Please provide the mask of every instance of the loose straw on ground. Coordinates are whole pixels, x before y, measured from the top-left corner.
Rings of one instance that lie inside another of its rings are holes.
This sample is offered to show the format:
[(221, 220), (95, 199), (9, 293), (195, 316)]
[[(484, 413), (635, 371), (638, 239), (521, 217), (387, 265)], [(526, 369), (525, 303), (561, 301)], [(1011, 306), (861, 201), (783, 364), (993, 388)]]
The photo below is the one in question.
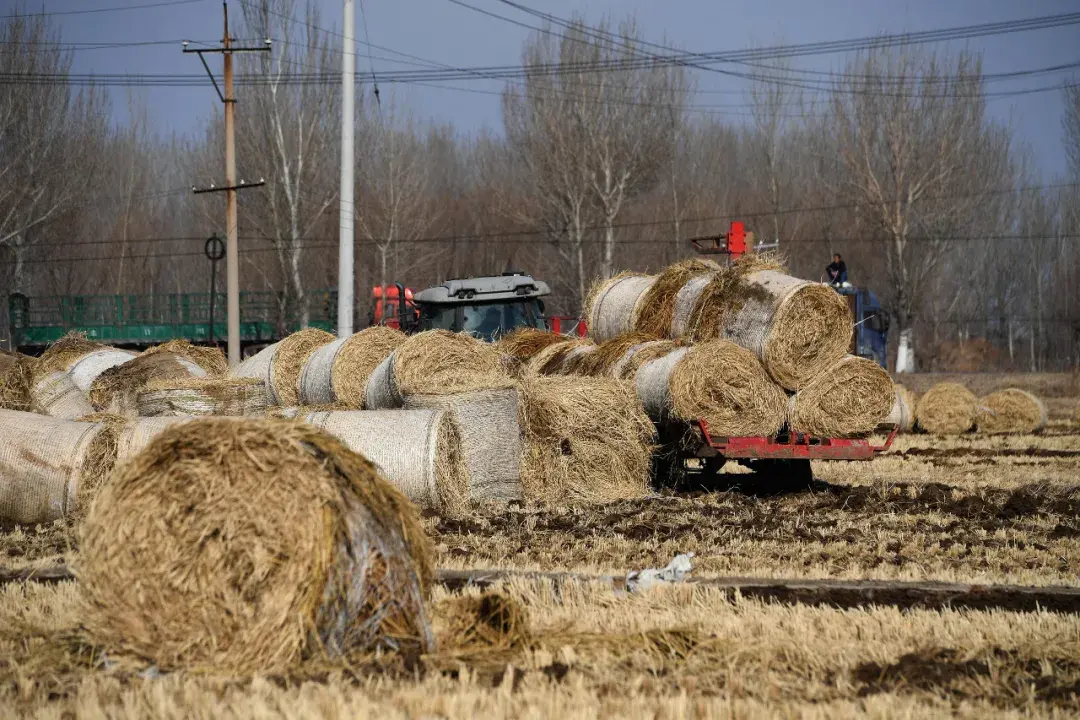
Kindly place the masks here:
[(432, 576), (431, 550), (412, 504), (382, 478), (371, 463), (325, 433), (302, 423), (272, 420), (237, 421), (203, 418), (166, 431), (117, 472), (94, 500), (80, 533), (80, 556), (76, 569), (83, 600), (82, 618), (91, 641), (108, 652), (111, 659), (168, 671), (180, 669), (238, 675), (286, 672), (307, 660), (344, 659), (359, 653), (399, 650), (430, 651), (433, 644), (424, 609), (425, 590)]
[(365, 406), (369, 409), (388, 409), (402, 406), (404, 397), (408, 395), (446, 395), (505, 386), (510, 380), (495, 344), (481, 341), (466, 333), (453, 333), (443, 330), (432, 330), (410, 336), (381, 363), (369, 377), (365, 391)]
[(265, 385), (262, 380), (251, 378), (212, 377), (200, 378), (155, 379), (150, 381), (137, 394), (138, 415), (145, 417), (166, 416), (198, 416), (207, 415), (230, 416), (259, 416), (265, 414), (267, 406)]
[(916, 423), (918, 428), (935, 435), (959, 435), (972, 430), (976, 422), (977, 408), (977, 397), (964, 386), (957, 383), (939, 383), (926, 392), (918, 402), (916, 409)]
[(893, 407), (896, 395), (892, 380), (888, 373), (875, 362), (866, 358), (846, 356), (826, 370), (788, 400), (788, 425), (791, 430), (823, 437), (850, 437), (869, 433), (885, 423)]
[(647, 494), (655, 428), (643, 411), (629, 383), (607, 378), (561, 377), (532, 377), (521, 382), (520, 422), (524, 441), (521, 469), (522, 491), (526, 498), (555, 503), (603, 503), (621, 499), (642, 497)]
[(406, 335), (398, 330), (384, 326), (373, 326), (345, 338), (336, 340), (320, 347), (309, 357), (301, 374), (299, 402), (304, 405), (322, 405), (340, 402), (353, 409), (364, 409), (364, 389), (368, 379), (377, 366), (406, 339)]
[(607, 280), (595, 282), (586, 299), (585, 310), (589, 335), (595, 342), (605, 342), (635, 329), (642, 306), (644, 297), (657, 278), (639, 273), (623, 272)]
[(1039, 398), (1029, 392), (1015, 388), (1011, 388), (991, 393), (979, 399), (976, 418), (977, 430), (982, 433), (1002, 434), (1006, 433), (1029, 434), (1034, 433), (1046, 426), (1047, 414), (1045, 406)]

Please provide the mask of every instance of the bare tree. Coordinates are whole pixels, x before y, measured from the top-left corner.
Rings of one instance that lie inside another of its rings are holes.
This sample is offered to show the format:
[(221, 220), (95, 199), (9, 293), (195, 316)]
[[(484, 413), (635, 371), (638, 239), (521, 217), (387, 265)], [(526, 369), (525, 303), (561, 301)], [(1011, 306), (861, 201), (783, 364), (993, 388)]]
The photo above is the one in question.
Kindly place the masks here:
[[(303, 23), (294, 20), (295, 0), (261, 0), (260, 5), (244, 4), (245, 32), (254, 37), (274, 37), (273, 53), (260, 53), (255, 60), (245, 60), (244, 70), (262, 79), (259, 85), (244, 88), (237, 114), (237, 148), (241, 177), (266, 179), (266, 187), (242, 194), (240, 208), (245, 222), (273, 244), (284, 286), (282, 314), (286, 321), (296, 320), (304, 327), (310, 322), (303, 268), (304, 249), (319, 222), (325, 218), (337, 201), (338, 138), (340, 97), (330, 80), (337, 68), (337, 55), (326, 33), (319, 29), (321, 20), (315, 4), (308, 0)], [(291, 83), (286, 76), (300, 72), (315, 76), (312, 82)]]
[(899, 325), (900, 333), (896, 372), (914, 371), (914, 327), (925, 293), (947, 253), (954, 247), (949, 238), (968, 232), (986, 194), (1008, 186), (1008, 134), (993, 126), (986, 118), (979, 59), (965, 52), (952, 61), (908, 48), (898, 50), (874, 50), (851, 62), (832, 92), (831, 121), (846, 175), (837, 188), (839, 194), (858, 204), (875, 231), (867, 237), (879, 238), (889, 280), (883, 294)]
[(1062, 121), (1064, 132), (1064, 141), (1066, 156), (1072, 176), (1080, 180), (1080, 83), (1075, 82), (1066, 86), (1064, 90), (1064, 104), (1065, 108)]

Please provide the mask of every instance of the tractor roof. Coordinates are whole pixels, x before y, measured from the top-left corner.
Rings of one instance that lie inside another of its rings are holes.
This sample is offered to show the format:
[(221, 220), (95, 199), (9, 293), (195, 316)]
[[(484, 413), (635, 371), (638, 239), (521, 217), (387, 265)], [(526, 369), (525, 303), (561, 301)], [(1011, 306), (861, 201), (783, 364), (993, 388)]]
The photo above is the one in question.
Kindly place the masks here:
[(420, 303), (441, 304), (473, 303), (506, 300), (519, 300), (550, 295), (550, 288), (545, 282), (534, 280), (531, 276), (514, 272), (499, 276), (457, 279), (449, 280), (440, 285), (427, 288), (415, 295), (415, 300)]

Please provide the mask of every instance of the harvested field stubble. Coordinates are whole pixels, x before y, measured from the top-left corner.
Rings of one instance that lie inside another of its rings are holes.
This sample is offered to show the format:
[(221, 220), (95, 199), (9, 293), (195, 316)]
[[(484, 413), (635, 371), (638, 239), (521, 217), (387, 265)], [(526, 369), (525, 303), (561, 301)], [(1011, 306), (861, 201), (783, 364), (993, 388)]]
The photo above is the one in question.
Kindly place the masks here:
[(1030, 434), (1042, 429), (1047, 424), (1047, 411), (1041, 400), (1032, 394), (1023, 390), (1012, 388), (992, 393), (978, 400), (976, 422), (979, 432), (988, 433), (1009, 433)]
[(423, 606), (423, 594), (431, 575), (430, 552), (410, 502), (383, 480), (369, 462), (323, 432), (299, 423), (265, 420), (240, 423), (222, 419), (202, 419), (174, 428), (157, 437), (138, 457), (123, 466), (97, 496), (82, 527), (77, 572), (84, 599), (84, 620), (89, 636), (115, 658), (164, 669), (203, 669), (226, 674), (285, 671), (315, 657), (337, 658), (374, 650), (429, 649), (432, 643)]
[(977, 414), (977, 400), (974, 394), (961, 385), (954, 383), (941, 383), (933, 387), (923, 395), (918, 402), (916, 410), (916, 423), (919, 428), (934, 435), (958, 435), (970, 431), (975, 425)]

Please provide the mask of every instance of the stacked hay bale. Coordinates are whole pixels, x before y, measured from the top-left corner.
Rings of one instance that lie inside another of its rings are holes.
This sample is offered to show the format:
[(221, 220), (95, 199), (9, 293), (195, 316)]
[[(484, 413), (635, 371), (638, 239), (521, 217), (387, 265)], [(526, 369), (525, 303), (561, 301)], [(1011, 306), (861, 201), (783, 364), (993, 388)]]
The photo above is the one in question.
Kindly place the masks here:
[(469, 473), (465, 461), (461, 434), (450, 413), (439, 410), (379, 410), (375, 411), (309, 411), (296, 414), (296, 419), (323, 430), (343, 442), (349, 449), (362, 455), (375, 464), (382, 476), (420, 507), (435, 509), (445, 515), (455, 516), (463, 513), (469, 502)]
[(32, 399), (31, 389), (36, 360), (30, 357), (4, 351), (0, 351), (0, 409), (24, 411), (31, 411)]
[(1002, 434), (1007, 433), (1032, 434), (1044, 428), (1047, 422), (1047, 414), (1045, 406), (1039, 398), (1026, 391), (1015, 388), (1010, 388), (988, 394), (978, 400), (975, 422), (980, 433)]
[(117, 427), (111, 422), (79, 422), (18, 411), (0, 410), (0, 434), (5, 439), (0, 445), (0, 522), (31, 525), (51, 521), (68, 515), (83, 507), (111, 470), (116, 459)]
[(957, 383), (940, 383), (935, 385), (920, 398), (916, 407), (916, 426), (923, 431), (936, 435), (959, 435), (968, 432), (975, 427), (977, 416), (977, 397), (965, 387)]
[(72, 420), (95, 411), (87, 397), (75, 384), (70, 375), (58, 370), (48, 371), (48, 366), (39, 364), (36, 368), (32, 378), (31, 397), (31, 408), (34, 412), (62, 419)]
[[(633, 326), (636, 331), (644, 334), (651, 339), (678, 336), (671, 334), (675, 318), (677, 299), (682, 289), (697, 278), (709, 278), (722, 270), (721, 266), (712, 260), (701, 258), (690, 258), (669, 266), (659, 273), (644, 295)], [(701, 284), (699, 279), (693, 286)]]
[(890, 375), (875, 362), (865, 358), (846, 356), (817, 376), (788, 400), (787, 425), (793, 431), (827, 437), (847, 437), (870, 433), (887, 419), (896, 399), (896, 393)]
[(40, 371), (41, 377), (53, 372), (62, 372), (68, 374), (77, 388), (85, 394), (89, 393), (92, 384), (102, 373), (111, 368), (125, 363), (136, 357), (138, 353), (108, 346), (88, 339), (84, 333), (70, 332), (48, 347), (40, 358)]
[(228, 674), (285, 673), (308, 661), (346, 659), (359, 653), (395, 651), (428, 652), (434, 644), (423, 604), (432, 575), (431, 550), (412, 504), (380, 476), (372, 464), (324, 432), (300, 423), (271, 420), (234, 421), (206, 418), (168, 430), (119, 470), (96, 498), (80, 531), (81, 554), (76, 567), (83, 599), (83, 620), (90, 639), (113, 658), (167, 670), (205, 671)]
[(496, 346), (504, 360), (504, 366), (513, 377), (520, 377), (532, 359), (549, 346), (563, 342), (569, 338), (565, 336), (533, 328), (519, 328), (497, 339)]
[(137, 400), (139, 392), (145, 389), (148, 383), (159, 380), (215, 377), (224, 374), (227, 364), (224, 354), (217, 348), (200, 347), (183, 340), (174, 340), (148, 349), (132, 360), (104, 371), (91, 385), (89, 396), (95, 410), (133, 416), (137, 414)]
[(314, 328), (308, 328), (292, 334), (280, 341), (270, 345), (230, 370), (229, 374), (234, 377), (256, 378), (264, 381), (269, 404), (284, 406), (297, 405), (299, 401), (301, 373), (307, 361), (316, 350), (334, 341), (334, 336), (328, 332)]
[(570, 374), (569, 369), (575, 364), (581, 362), (582, 358), (595, 350), (597, 346), (592, 340), (581, 338), (562, 338), (557, 342), (551, 343), (533, 356), (525, 365), (521, 373), (523, 375), (561, 375)]
[(602, 342), (612, 339), (635, 329), (645, 296), (656, 280), (655, 277), (638, 273), (624, 272), (606, 280), (596, 282), (591, 289), (585, 303), (585, 313), (590, 336), (597, 342)]
[(230, 416), (260, 416), (265, 414), (267, 406), (265, 383), (261, 380), (253, 378), (219, 377), (209, 377), (189, 378), (156, 378), (148, 381), (138, 393), (136, 403), (139, 416), (145, 417), (168, 416), (200, 416), (207, 415)]
[(305, 363), (299, 380), (299, 402), (305, 405), (327, 405), (340, 402), (353, 409), (364, 409), (364, 389), (368, 379), (375, 368), (406, 340), (406, 335), (396, 329), (384, 326), (373, 326), (345, 338), (340, 338), (318, 348)]

